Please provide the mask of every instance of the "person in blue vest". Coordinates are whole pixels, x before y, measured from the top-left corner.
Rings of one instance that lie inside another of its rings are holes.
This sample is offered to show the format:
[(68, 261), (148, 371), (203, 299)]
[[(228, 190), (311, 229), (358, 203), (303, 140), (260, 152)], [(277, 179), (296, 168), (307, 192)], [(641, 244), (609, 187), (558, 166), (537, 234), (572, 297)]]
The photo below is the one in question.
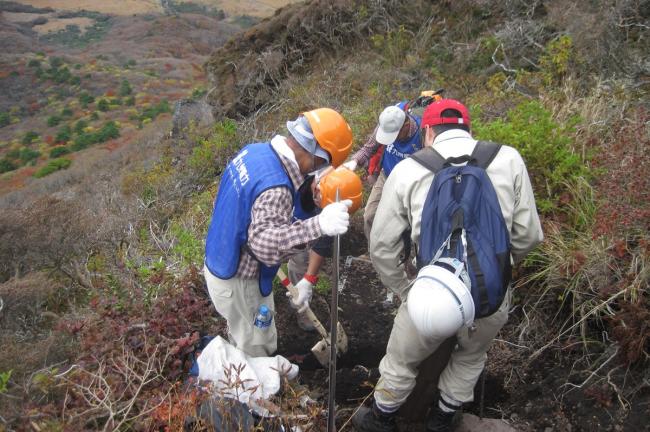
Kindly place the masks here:
[(381, 171), (370, 192), (364, 210), (364, 233), (369, 243), (372, 225), (382, 193), (385, 181), (397, 164), (404, 159), (422, 148), (422, 142), (420, 134), (420, 126), (421, 118), (406, 111), (407, 101), (386, 107), (380, 115), (378, 124), (374, 132), (362, 147), (343, 165), (354, 171), (358, 166), (366, 166), (381, 144), (385, 146), (381, 162)]
[(352, 144), (352, 133), (347, 121), (337, 112), (329, 108), (319, 108), (302, 114), (296, 120), (287, 122), (288, 136), (277, 135), (268, 142), (247, 145), (228, 163), (223, 172), (206, 240), (204, 273), (210, 297), (217, 311), (227, 320), (229, 341), (248, 355), (255, 357), (272, 355), (277, 349), (277, 335), (274, 318), (262, 325), (255, 325), (258, 311), (269, 311), (272, 317), (275, 310), (272, 292), (272, 281), (280, 264), (291, 256), (304, 250), (314, 241), (324, 235), (341, 235), (347, 231), (349, 224), (348, 208), (353, 201), (345, 200), (329, 204), (317, 216), (302, 220), (293, 220), (295, 192), (303, 182), (305, 176), (328, 165), (339, 166), (348, 155)]

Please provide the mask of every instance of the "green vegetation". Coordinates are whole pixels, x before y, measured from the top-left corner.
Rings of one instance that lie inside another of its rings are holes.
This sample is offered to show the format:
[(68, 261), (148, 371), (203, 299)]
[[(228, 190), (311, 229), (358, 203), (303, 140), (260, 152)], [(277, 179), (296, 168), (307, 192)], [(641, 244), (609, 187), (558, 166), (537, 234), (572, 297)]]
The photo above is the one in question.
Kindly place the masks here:
[(31, 144), (33, 141), (39, 137), (39, 134), (33, 131), (30, 131), (26, 132), (21, 140), (21, 143), (27, 145)]
[(574, 151), (572, 138), (575, 126), (580, 120), (576, 117), (568, 118), (563, 125), (554, 120), (550, 112), (537, 100), (523, 103), (509, 111), (505, 119), (499, 119), (486, 123), (480, 121), (480, 115), (474, 117), (472, 128), (475, 136), (480, 139), (491, 140), (508, 144), (517, 148), (526, 162), (529, 170), (535, 176), (531, 176), (535, 190), (538, 209), (543, 212), (549, 212), (557, 209), (559, 196), (566, 190), (567, 184), (573, 184), (578, 178), (589, 178), (589, 171), (580, 155)]
[(0, 112), (0, 128), (9, 125), (11, 122), (11, 117), (9, 113), (5, 112)]
[(28, 62), (27, 66), (31, 68), (40, 68), (41, 64), (42, 63), (38, 60), (36, 59), (32, 59)]
[(106, 112), (110, 110), (110, 105), (107, 99), (101, 98), (97, 103), (97, 109), (102, 112)]
[(102, 128), (94, 132), (82, 132), (75, 138), (71, 146), (71, 150), (78, 151), (97, 143), (102, 143), (112, 139), (118, 138), (120, 135), (119, 129), (117, 125), (114, 121), (109, 121), (102, 126)]
[(11, 160), (5, 157), (0, 159), (0, 174), (15, 170), (17, 167)]
[(129, 95), (132, 93), (132, 89), (127, 79), (125, 79), (121, 82), (119, 92), (119, 96), (124, 97)]
[(259, 19), (255, 17), (249, 15), (243, 14), (245, 15), (240, 15), (233, 18), (232, 21), (235, 24), (243, 28), (247, 28), (251, 27), (259, 22)]
[(50, 161), (46, 165), (35, 172), (33, 176), (37, 178), (41, 178), (46, 176), (54, 172), (61, 170), (66, 169), (71, 165), (72, 161), (66, 158), (58, 158)]
[(58, 126), (60, 123), (62, 119), (58, 116), (56, 115), (52, 115), (47, 118), (47, 126), (52, 127)]
[(207, 93), (207, 89), (203, 87), (194, 87), (196, 88), (193, 88), (190, 98), (194, 100), (200, 99), (202, 97)]
[(83, 34), (77, 25), (67, 25), (66, 28), (54, 33), (49, 33), (41, 37), (45, 42), (60, 44), (75, 48), (84, 47), (103, 38), (112, 25), (112, 21), (108, 15), (104, 15), (96, 12), (86, 11), (80, 11), (78, 12), (70, 13), (68, 17), (87, 17), (95, 20), (94, 24), (86, 28)]
[(71, 151), (68, 147), (64, 146), (58, 146), (51, 149), (49, 155), (50, 158), (56, 158), (70, 153)]
[(86, 120), (82, 119), (81, 119), (77, 121), (74, 127), (74, 132), (77, 134), (81, 134), (83, 133), (85, 128), (88, 126), (88, 122)]
[(4, 393), (7, 391), (7, 387), (9, 382), (9, 380), (12, 374), (12, 370), (8, 370), (10, 371), (1, 372), (0, 375), (0, 394)]
[(80, 104), (82, 108), (86, 108), (88, 104), (95, 102), (95, 98), (86, 91), (82, 91), (78, 97)]
[(218, 19), (225, 19), (225, 14), (223, 10), (210, 7), (206, 5), (189, 2), (178, 2), (171, 0), (169, 2), (170, 8), (174, 10), (177, 13), (187, 13), (205, 15), (214, 17)]
[(73, 113), (72, 109), (68, 107), (65, 107), (61, 110), (60, 115), (63, 118), (68, 118), (72, 116), (73, 114)]
[(64, 125), (58, 132), (55, 137), (54, 141), (57, 143), (65, 143), (71, 140), (72, 136), (72, 131), (70, 126), (68, 125)]
[(207, 137), (200, 140), (197, 146), (193, 148), (192, 153), (188, 160), (188, 165), (199, 178), (203, 180), (214, 178), (225, 164), (231, 154), (235, 152), (237, 148), (237, 124), (233, 120), (227, 119), (220, 122), (215, 125), (211, 134)]
[(40, 152), (26, 147), (24, 147), (19, 150), (18, 157), (18, 159), (24, 164), (26, 164), (30, 162), (33, 162), (41, 155)]
[(155, 119), (159, 114), (171, 112), (168, 100), (164, 99), (155, 105), (147, 108), (142, 111), (138, 116), (131, 116), (130, 118), (133, 120), (139, 120), (139, 127), (142, 127), (142, 125), (151, 121)]

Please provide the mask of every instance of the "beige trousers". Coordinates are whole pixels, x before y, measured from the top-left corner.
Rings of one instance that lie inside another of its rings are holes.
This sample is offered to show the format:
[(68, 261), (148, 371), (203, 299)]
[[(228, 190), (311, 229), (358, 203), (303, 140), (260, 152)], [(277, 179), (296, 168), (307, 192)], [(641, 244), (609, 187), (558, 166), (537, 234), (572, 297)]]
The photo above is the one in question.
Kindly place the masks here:
[(275, 316), (273, 293), (265, 297), (261, 295), (258, 281), (254, 279), (246, 279), (234, 278), (226, 280), (220, 279), (213, 275), (205, 266), (204, 273), (210, 297), (218, 313), (227, 320), (229, 342), (248, 355), (254, 357), (271, 356), (277, 349), (277, 332), (274, 318), (268, 328), (262, 329), (254, 326), (254, 319), (260, 305), (265, 303)]
[(386, 178), (384, 171), (382, 170), (372, 188), (365, 205), (363, 217), (364, 219), (364, 231), (368, 244), (368, 249), (370, 249), (370, 234), (373, 222), (381, 197)]
[[(409, 316), (407, 309), (407, 302), (403, 302), (400, 307), (396, 316), (387, 347), (387, 351), (379, 366), (381, 376), (375, 388), (374, 397), (379, 407), (386, 412), (393, 412), (403, 404), (414, 387), (420, 363), (438, 348), (444, 339), (428, 339), (420, 337)], [(510, 304), (510, 292), (509, 290), (499, 310), (492, 315), (475, 321), (476, 330), (472, 331), (464, 327), (456, 334), (457, 344), (446, 367), (440, 375), (438, 386), (441, 392), (448, 399), (462, 403), (473, 401), (473, 390), (485, 364), (488, 348), (498, 332), (507, 321)]]

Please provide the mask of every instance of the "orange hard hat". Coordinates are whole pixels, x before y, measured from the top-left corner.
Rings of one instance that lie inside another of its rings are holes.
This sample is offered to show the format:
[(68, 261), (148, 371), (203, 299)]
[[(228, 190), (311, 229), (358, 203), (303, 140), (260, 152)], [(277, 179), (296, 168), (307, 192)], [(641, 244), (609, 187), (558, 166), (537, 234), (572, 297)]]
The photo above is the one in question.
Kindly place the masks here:
[(350, 152), (352, 145), (352, 132), (350, 127), (341, 114), (330, 108), (320, 108), (302, 113), (307, 119), (311, 127), (314, 136), (319, 146), (329, 153), (332, 166), (337, 167), (343, 163), (347, 158)]
[(340, 167), (324, 174), (319, 181), (319, 185), (321, 196), (321, 208), (336, 201), (336, 191), (339, 190), (339, 201), (350, 199), (353, 205), (349, 208), (349, 213), (351, 214), (361, 207), (363, 187), (360, 177), (353, 171), (345, 167)]

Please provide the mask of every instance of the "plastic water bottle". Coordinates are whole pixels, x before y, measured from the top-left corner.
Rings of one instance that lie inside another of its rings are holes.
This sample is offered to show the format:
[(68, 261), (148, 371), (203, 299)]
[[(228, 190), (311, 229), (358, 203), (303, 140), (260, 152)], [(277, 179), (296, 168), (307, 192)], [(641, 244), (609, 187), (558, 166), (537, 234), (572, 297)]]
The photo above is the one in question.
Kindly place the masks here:
[(267, 329), (270, 325), (272, 321), (272, 314), (270, 310), (267, 305), (261, 304), (258, 309), (257, 313), (255, 317), (254, 324), (257, 327), (261, 329)]

